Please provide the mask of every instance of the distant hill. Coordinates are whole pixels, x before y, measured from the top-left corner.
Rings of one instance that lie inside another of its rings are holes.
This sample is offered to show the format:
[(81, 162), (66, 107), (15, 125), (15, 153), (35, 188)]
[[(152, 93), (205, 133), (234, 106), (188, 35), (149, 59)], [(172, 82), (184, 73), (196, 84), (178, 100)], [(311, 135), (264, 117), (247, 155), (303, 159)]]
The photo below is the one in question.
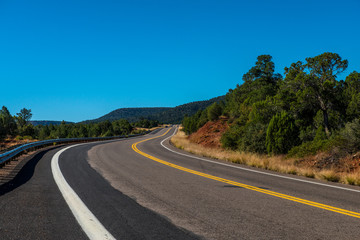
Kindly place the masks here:
[(130, 122), (135, 122), (139, 120), (143, 117), (145, 118), (146, 117), (150, 115), (159, 113), (171, 109), (167, 107), (154, 107), (152, 108), (123, 108), (117, 109), (103, 116), (96, 119), (84, 121), (83, 123), (95, 123), (104, 121), (108, 120), (110, 121), (114, 121), (120, 119), (126, 119)]
[[(61, 121), (55, 121), (39, 120), (33, 120), (35, 121), (30, 121), (31, 124), (35, 126), (40, 125), (59, 125), (63, 122)], [(69, 122), (65, 121), (66, 124), (71, 123), (73, 122)]]
[(153, 114), (148, 116), (149, 119), (154, 120), (158, 120), (159, 122), (168, 123), (180, 123), (184, 117), (186, 115), (190, 116), (194, 114), (198, 111), (204, 109), (215, 102), (219, 102), (224, 100), (225, 96), (221, 96), (219, 97), (213, 98), (209, 100), (192, 102), (174, 107), (162, 112), (156, 113)]
[(120, 119), (126, 119), (131, 122), (135, 122), (140, 120), (141, 118), (145, 118), (151, 120), (156, 120), (163, 123), (171, 123), (173, 124), (181, 122), (185, 115), (193, 115), (198, 111), (204, 109), (210, 105), (215, 102), (219, 102), (224, 100), (225, 96), (220, 96), (209, 100), (192, 102), (174, 107), (171, 108), (167, 107), (143, 108), (123, 108), (117, 109), (99, 118), (91, 120), (84, 121), (83, 123), (90, 123), (99, 122), (107, 120), (112, 121)]

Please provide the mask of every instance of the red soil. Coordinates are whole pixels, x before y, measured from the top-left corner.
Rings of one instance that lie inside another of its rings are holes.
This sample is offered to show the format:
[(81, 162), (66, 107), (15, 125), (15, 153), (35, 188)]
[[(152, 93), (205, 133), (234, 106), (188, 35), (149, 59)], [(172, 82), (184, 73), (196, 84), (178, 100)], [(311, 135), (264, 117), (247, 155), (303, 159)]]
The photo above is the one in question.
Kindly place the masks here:
[(208, 122), (196, 132), (190, 135), (189, 138), (190, 141), (201, 145), (206, 147), (217, 148), (221, 148), (221, 145), (220, 140), (222, 135), (228, 128), (229, 127), (226, 118), (221, 118), (218, 120), (213, 122), (213, 121)]

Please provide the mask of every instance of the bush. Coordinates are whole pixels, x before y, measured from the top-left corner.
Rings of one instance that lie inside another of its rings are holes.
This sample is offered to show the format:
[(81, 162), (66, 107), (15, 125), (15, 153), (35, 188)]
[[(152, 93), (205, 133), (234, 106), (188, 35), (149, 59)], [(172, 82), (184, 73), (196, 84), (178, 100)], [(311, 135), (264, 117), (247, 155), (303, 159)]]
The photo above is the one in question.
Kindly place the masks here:
[(26, 140), (33, 140), (33, 137), (31, 136), (24, 136), (23, 139)]
[(319, 140), (317, 141), (313, 140), (315, 141), (306, 142), (298, 146), (293, 147), (288, 153), (288, 156), (291, 157), (303, 157), (316, 154), (318, 151), (326, 149), (327, 147), (328, 140)]
[(271, 120), (267, 129), (266, 136), (266, 148), (269, 153), (277, 154), (286, 153), (295, 145), (298, 143), (298, 130), (295, 125), (293, 118), (284, 111), (279, 114), (276, 114)]
[(241, 134), (241, 128), (236, 124), (234, 124), (223, 134), (220, 141), (221, 141), (223, 147), (228, 149), (235, 150), (237, 149), (238, 145), (238, 139), (240, 138)]
[(338, 144), (336, 144), (345, 150), (350, 153), (352, 153), (356, 152), (360, 150), (360, 123), (359, 119), (355, 119), (355, 120), (346, 124), (344, 129), (342, 129), (339, 135), (339, 139), (337, 139)]
[(16, 136), (16, 138), (14, 139), (18, 140), (16, 141), (23, 140), (23, 137), (21, 136)]
[(212, 121), (217, 120), (222, 113), (222, 107), (216, 102), (214, 103), (208, 107), (208, 112), (207, 110), (208, 115), (208, 119)]
[(29, 124), (25, 125), (20, 128), (19, 129), (19, 134), (22, 136), (35, 136), (35, 129), (33, 125), (32, 124)]
[(267, 125), (263, 124), (259, 122), (250, 122), (245, 125), (243, 129), (243, 133), (238, 142), (238, 149), (242, 151), (261, 153), (265, 153), (266, 151), (265, 141), (266, 137), (266, 133)]

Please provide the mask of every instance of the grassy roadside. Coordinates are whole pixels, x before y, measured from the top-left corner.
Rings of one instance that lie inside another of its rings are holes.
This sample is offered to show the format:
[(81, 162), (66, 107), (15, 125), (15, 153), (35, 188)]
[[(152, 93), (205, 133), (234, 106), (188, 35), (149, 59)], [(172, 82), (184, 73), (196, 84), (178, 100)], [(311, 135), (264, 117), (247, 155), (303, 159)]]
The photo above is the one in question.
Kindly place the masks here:
[(284, 156), (271, 156), (227, 150), (216, 148), (205, 147), (199, 144), (194, 143), (190, 141), (183, 131), (178, 131), (171, 139), (171, 143), (178, 148), (200, 156), (208, 157), (246, 165), (259, 168), (266, 169), (278, 172), (302, 176), (347, 184), (360, 186), (360, 171), (350, 173), (345, 171), (341, 172), (337, 171), (334, 169), (325, 169), (321, 170), (307, 166), (299, 165), (299, 160), (292, 158), (287, 158)]

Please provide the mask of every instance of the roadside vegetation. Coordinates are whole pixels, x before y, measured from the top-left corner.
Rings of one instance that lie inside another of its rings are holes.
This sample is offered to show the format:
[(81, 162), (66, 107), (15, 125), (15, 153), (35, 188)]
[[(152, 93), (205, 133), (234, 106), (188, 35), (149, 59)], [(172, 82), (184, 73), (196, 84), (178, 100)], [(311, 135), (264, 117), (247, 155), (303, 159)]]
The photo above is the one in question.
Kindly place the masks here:
[(272, 155), (238, 151), (229, 149), (209, 147), (191, 141), (184, 131), (178, 131), (171, 139), (171, 143), (178, 148), (197, 155), (226, 161), (258, 168), (289, 174), (329, 181), (360, 186), (360, 170), (351, 171), (351, 166), (345, 164), (341, 166), (329, 168), (321, 168), (315, 167), (312, 163), (311, 158), (307, 159), (290, 158), (285, 155)]
[(12, 116), (7, 108), (4, 105), (0, 111), (0, 150), (10, 147), (12, 145), (22, 144), (31, 141), (51, 139), (66, 138), (101, 137), (127, 135), (135, 133), (139, 133), (158, 126), (159, 122), (154, 120), (142, 119), (135, 123), (131, 123), (124, 119), (116, 120), (111, 122), (107, 121), (96, 123), (85, 124), (81, 123), (67, 123), (64, 121), (57, 125), (39, 125), (35, 126), (30, 123), (32, 116), (31, 110), (23, 108), (21, 111), (14, 116)]
[[(285, 68), (284, 76), (275, 72), (275, 65), (270, 55), (260, 55), (255, 64), (243, 77), (243, 83), (228, 91), (224, 101), (214, 103), (202, 111), (198, 111), (195, 115), (184, 118), (182, 122), (184, 132), (188, 135), (193, 134), (210, 121), (216, 121), (220, 118), (226, 119), (227, 128), (220, 136), (221, 151), (217, 154), (225, 154), (225, 157), (215, 157), (258, 167), (333, 181), (360, 185), (359, 177), (360, 157), (360, 73), (355, 71), (346, 76), (345, 80), (339, 80), (338, 75), (347, 69), (348, 61), (341, 58), (338, 54), (327, 52), (317, 56), (306, 58), (305, 62), (298, 61)], [(210, 148), (205, 151), (210, 152)], [(183, 137), (182, 141), (187, 140)]]

